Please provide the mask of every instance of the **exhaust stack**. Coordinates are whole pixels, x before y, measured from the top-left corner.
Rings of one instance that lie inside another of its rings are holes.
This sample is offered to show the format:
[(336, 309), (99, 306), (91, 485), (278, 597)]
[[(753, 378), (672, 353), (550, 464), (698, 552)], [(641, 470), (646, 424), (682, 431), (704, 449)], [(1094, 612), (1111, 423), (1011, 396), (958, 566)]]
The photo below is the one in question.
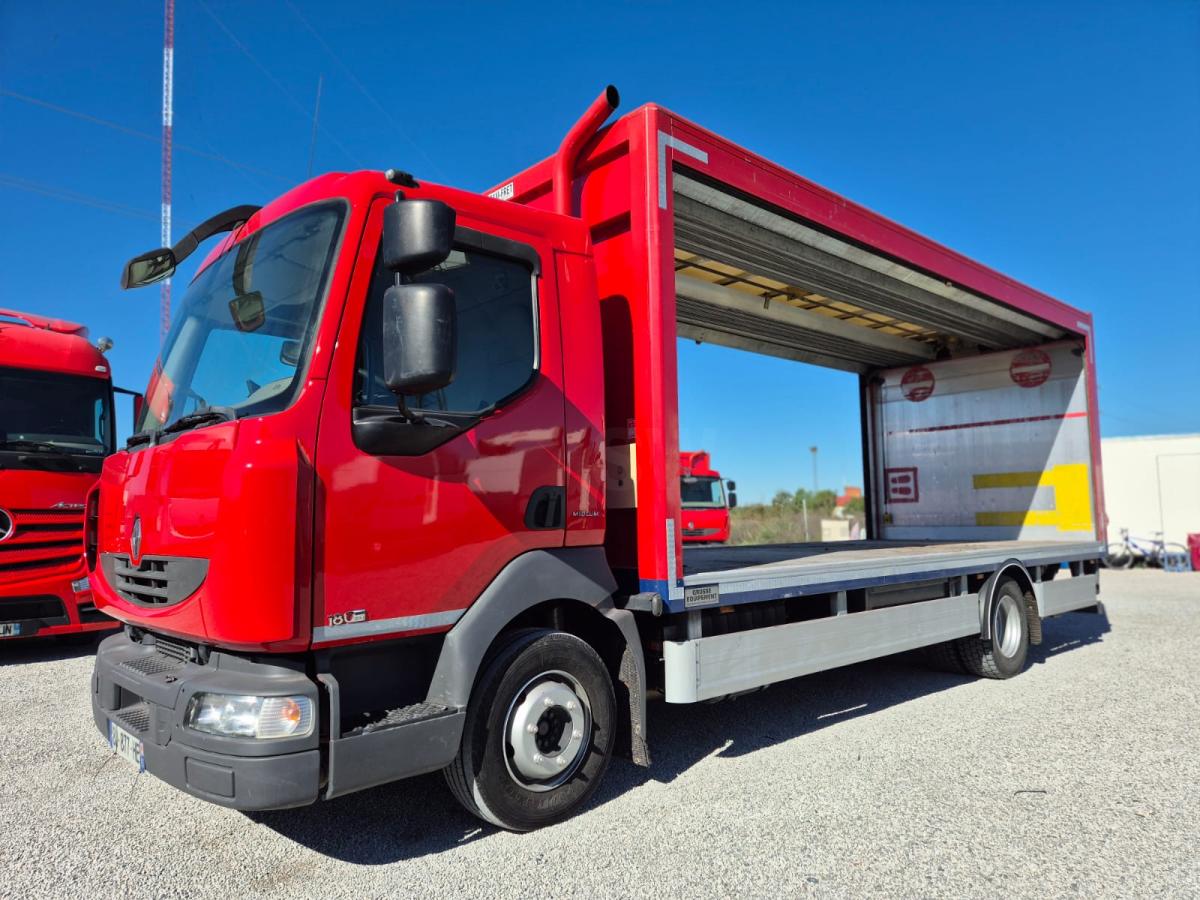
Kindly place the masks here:
[(593, 102), (582, 116), (567, 133), (559, 147), (554, 164), (553, 184), (555, 211), (567, 215), (577, 214), (573, 207), (572, 184), (576, 163), (583, 146), (593, 137), (608, 117), (619, 105), (619, 94), (615, 86), (609, 85)]

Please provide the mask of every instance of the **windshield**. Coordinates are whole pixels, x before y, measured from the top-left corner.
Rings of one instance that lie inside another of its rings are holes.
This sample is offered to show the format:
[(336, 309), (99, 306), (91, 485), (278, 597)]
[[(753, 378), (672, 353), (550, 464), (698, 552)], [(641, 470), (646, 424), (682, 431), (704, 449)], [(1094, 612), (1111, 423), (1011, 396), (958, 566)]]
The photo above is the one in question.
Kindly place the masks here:
[(681, 503), (684, 508), (721, 508), (725, 506), (725, 498), (723, 486), (721, 480), (716, 477), (684, 476), (681, 479)]
[(335, 246), (345, 212), (341, 202), (304, 208), (264, 227), (223, 254), (195, 277), (180, 303), (147, 392), (145, 405), (135, 431), (153, 432), (177, 422), (181, 417), (214, 407), (225, 407), (237, 416), (270, 414), (287, 408), (303, 380), (304, 365), (335, 255)]
[[(0, 366), (0, 451), (21, 453), (22, 465), (43, 453), (63, 456), (54, 449), (74, 456), (102, 458), (111, 451), (113, 439), (112, 405), (108, 381), (98, 378)], [(6, 457), (2, 464), (7, 468), (17, 467), (18, 461)]]

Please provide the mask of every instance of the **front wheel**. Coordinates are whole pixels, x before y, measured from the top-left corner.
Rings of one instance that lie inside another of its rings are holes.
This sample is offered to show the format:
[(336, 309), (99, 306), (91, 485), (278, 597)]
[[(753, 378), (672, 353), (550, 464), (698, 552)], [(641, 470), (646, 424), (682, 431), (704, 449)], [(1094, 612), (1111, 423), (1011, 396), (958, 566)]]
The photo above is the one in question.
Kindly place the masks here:
[(526, 831), (563, 821), (590, 801), (610, 763), (615, 737), (615, 698), (611, 677), (593, 647), (573, 635), (546, 630), (519, 631), (493, 658), (476, 685), (468, 708), (459, 754), (444, 773), (452, 792), (467, 810), (493, 824), (514, 831)]

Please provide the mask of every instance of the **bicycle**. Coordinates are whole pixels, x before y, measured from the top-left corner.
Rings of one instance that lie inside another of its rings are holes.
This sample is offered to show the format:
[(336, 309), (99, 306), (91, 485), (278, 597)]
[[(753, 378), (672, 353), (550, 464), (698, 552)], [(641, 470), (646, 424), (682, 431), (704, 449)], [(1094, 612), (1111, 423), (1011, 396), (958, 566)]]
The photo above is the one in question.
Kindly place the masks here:
[(1106, 566), (1113, 569), (1127, 569), (1140, 562), (1145, 566), (1160, 567), (1167, 571), (1191, 571), (1189, 551), (1182, 544), (1165, 542), (1162, 537), (1163, 532), (1155, 532), (1155, 539), (1149, 540), (1130, 536), (1128, 529), (1120, 529), (1121, 541), (1108, 546), (1105, 559)]

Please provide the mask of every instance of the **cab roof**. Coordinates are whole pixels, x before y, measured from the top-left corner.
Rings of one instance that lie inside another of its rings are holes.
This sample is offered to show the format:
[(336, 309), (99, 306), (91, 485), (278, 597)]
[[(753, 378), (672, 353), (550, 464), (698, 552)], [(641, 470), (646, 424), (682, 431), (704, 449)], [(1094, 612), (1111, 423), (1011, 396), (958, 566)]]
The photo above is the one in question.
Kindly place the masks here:
[(111, 375), (108, 361), (88, 339), (88, 330), (85, 326), (60, 319), (7, 309), (0, 309), (0, 366), (19, 368), (110, 379)]

